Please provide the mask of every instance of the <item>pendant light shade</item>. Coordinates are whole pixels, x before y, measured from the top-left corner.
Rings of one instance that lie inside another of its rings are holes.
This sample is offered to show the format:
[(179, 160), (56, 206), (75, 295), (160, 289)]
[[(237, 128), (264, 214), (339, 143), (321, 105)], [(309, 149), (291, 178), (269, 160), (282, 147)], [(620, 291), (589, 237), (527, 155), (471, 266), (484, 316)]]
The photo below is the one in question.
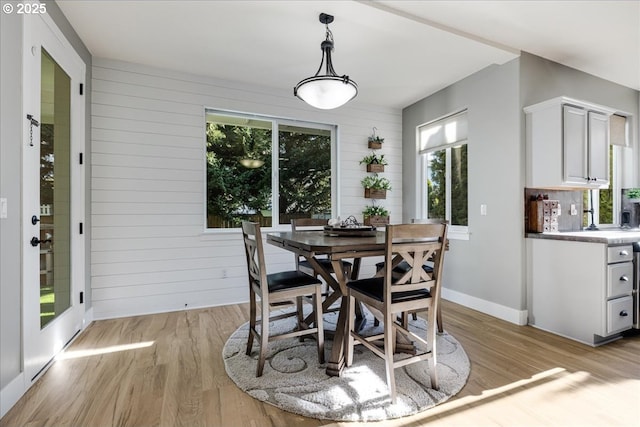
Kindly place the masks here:
[[(338, 76), (333, 67), (331, 58), (331, 54), (334, 45), (333, 40), (333, 36), (328, 27), (329, 23), (333, 22), (334, 17), (330, 15), (322, 13), (319, 18), (321, 23), (325, 24), (326, 28), (326, 39), (321, 43), (322, 57), (321, 63), (315, 75), (302, 80), (294, 88), (294, 95), (315, 108), (324, 109), (333, 109), (343, 105), (355, 97), (358, 91), (357, 84), (346, 75)], [(324, 67), (325, 74), (320, 74)]]

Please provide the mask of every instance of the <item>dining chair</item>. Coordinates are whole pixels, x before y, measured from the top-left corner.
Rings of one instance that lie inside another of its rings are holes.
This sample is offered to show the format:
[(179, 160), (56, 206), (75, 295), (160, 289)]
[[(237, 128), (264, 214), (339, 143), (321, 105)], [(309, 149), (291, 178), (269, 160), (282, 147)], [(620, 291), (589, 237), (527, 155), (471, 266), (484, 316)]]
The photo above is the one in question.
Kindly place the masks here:
[[(395, 369), (410, 364), (427, 360), (432, 388), (438, 390), (436, 343), (436, 314), (439, 309), (443, 264), (448, 224), (444, 223), (439, 224), (408, 224), (390, 225), (386, 227), (385, 246), (385, 263), (383, 271), (371, 278), (352, 281), (347, 284), (348, 292), (348, 333), (345, 359), (347, 366), (351, 366), (353, 362), (355, 343), (362, 344), (385, 361), (387, 382), (390, 392), (392, 403), (396, 402)], [(371, 336), (364, 336), (354, 328), (354, 311), (357, 303), (362, 303), (378, 318), (383, 321), (383, 333)], [(394, 358), (397, 333), (410, 340), (420, 341), (426, 346), (426, 350), (404, 358)], [(426, 338), (408, 330), (408, 318), (401, 314), (420, 310), (428, 310)], [(393, 269), (403, 261), (407, 262), (409, 269), (402, 275), (394, 274)], [(422, 267), (429, 258), (434, 262), (430, 272)], [(373, 342), (383, 340), (382, 349)]]
[[(307, 335), (312, 335), (316, 338), (319, 363), (324, 363), (324, 339), (321, 292), (323, 283), (315, 277), (297, 270), (279, 272), (266, 275), (266, 269), (262, 237), (259, 223), (242, 221), (242, 231), (248, 270), (248, 275), (250, 312), (249, 331), (246, 354), (251, 355), (254, 338), (259, 342), (259, 354), (256, 374), (257, 378), (262, 375), (269, 341)], [(295, 330), (275, 335), (269, 335), (270, 323), (284, 318), (297, 316), (297, 326)], [(312, 328), (303, 321), (303, 301), (312, 303), (313, 308), (315, 324)], [(296, 304), (296, 311), (271, 316), (271, 307), (280, 308), (288, 302)], [(260, 318), (257, 317), (257, 306), (260, 306)], [(256, 302), (259, 297), (260, 303)]]
[[(308, 230), (306, 231), (323, 230), (328, 223), (327, 219), (313, 218), (295, 218), (291, 220), (291, 230), (294, 232)], [(295, 254), (295, 259), (296, 269), (311, 275), (318, 277), (320, 273), (314, 269), (311, 265), (305, 258)], [(317, 259), (320, 265), (332, 275), (334, 272), (331, 260), (327, 257), (318, 257)], [(351, 262), (341, 260), (344, 274), (346, 277), (350, 278), (353, 266)]]
[[(421, 224), (427, 224), (448, 223), (448, 220), (433, 218), (413, 218), (410, 223)], [(393, 269), (393, 273), (400, 276), (404, 274), (408, 271), (409, 267), (405, 261), (403, 261)], [(438, 311), (437, 318), (438, 332), (442, 334), (444, 330), (440, 311)], [(433, 261), (429, 260), (423, 266), (426, 272), (430, 273), (432, 270)], [(376, 271), (379, 271), (384, 268), (384, 262), (380, 262), (376, 264)], [(417, 313), (413, 311), (412, 316), (413, 320), (417, 320)], [(374, 324), (376, 327), (379, 323), (379, 319), (374, 319)], [(407, 313), (402, 314), (406, 315)]]

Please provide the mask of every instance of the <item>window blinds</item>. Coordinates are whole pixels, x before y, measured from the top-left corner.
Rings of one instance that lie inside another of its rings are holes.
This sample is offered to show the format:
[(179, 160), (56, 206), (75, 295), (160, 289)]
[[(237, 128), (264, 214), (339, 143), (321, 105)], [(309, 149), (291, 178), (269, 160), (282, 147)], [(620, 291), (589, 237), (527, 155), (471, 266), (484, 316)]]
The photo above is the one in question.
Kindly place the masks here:
[(462, 111), (424, 125), (418, 128), (420, 153), (423, 154), (443, 148), (452, 144), (460, 143), (467, 140), (468, 132), (467, 110)]

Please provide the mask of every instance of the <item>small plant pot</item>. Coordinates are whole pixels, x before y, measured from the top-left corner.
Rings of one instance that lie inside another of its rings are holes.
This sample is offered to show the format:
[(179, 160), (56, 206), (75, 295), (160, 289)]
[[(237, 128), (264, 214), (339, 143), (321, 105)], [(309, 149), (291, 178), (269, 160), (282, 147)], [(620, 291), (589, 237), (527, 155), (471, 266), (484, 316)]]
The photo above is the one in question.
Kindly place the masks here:
[(370, 164), (367, 164), (367, 172), (373, 172), (375, 173), (384, 172), (384, 164), (374, 163)]
[(365, 193), (364, 197), (366, 198), (377, 199), (386, 199), (386, 190), (379, 189), (365, 188)]
[(364, 225), (371, 226), (376, 226), (389, 224), (389, 216), (365, 216), (364, 219)]
[(368, 148), (373, 149), (381, 149), (382, 147), (382, 142), (372, 141), (368, 141)]

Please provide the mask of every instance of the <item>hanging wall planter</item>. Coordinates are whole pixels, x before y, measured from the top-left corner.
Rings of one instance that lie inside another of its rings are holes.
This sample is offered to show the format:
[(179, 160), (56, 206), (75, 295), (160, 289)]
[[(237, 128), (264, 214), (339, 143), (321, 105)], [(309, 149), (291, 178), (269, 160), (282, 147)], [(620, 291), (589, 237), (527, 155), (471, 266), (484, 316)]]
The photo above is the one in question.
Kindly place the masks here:
[(384, 225), (389, 224), (389, 212), (384, 207), (380, 206), (373, 205), (369, 205), (362, 211), (363, 215), (363, 219), (364, 225), (373, 226)]
[(387, 178), (379, 177), (376, 175), (372, 176), (367, 176), (362, 179), (361, 183), (364, 188), (365, 198), (380, 199), (386, 199), (386, 190), (391, 190), (391, 183)]
[(373, 130), (373, 134), (372, 135), (368, 137), (368, 148), (373, 149), (381, 149), (382, 147), (382, 143), (384, 142), (384, 138), (380, 138), (382, 137), (376, 135), (376, 130), (377, 130), (374, 126)]
[(371, 172), (375, 173), (384, 172), (384, 166), (388, 163), (384, 158), (384, 154), (380, 155), (374, 153), (364, 157), (360, 162), (360, 164), (366, 164), (366, 168), (367, 172)]

